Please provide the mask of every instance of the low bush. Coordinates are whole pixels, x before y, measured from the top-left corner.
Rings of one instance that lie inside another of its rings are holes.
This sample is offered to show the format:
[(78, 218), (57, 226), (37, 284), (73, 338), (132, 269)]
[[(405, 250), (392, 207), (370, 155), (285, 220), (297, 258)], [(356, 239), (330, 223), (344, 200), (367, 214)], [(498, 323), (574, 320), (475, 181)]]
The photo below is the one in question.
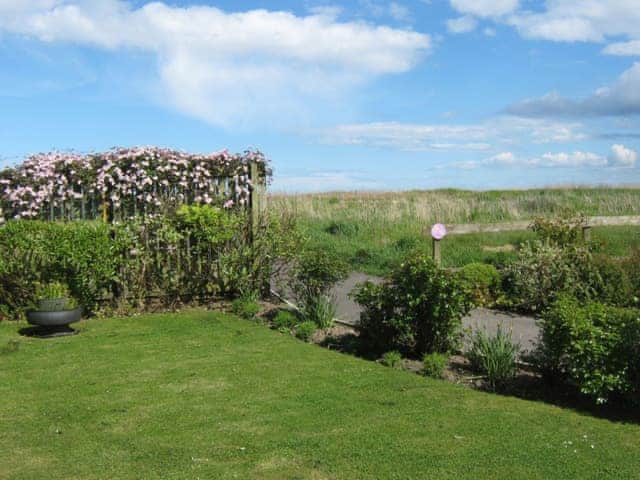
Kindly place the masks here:
[(35, 301), (37, 286), (51, 282), (61, 282), (67, 284), (72, 294), (87, 311), (91, 312), (98, 308), (100, 298), (109, 294), (113, 281), (117, 274), (120, 258), (111, 237), (111, 231), (108, 225), (96, 222), (69, 222), (11, 221), (0, 229), (0, 249), (3, 253), (0, 257), (0, 301), (7, 316), (15, 318), (23, 314)]
[(401, 365), (402, 359), (402, 355), (397, 351), (389, 351), (384, 354), (380, 359), (380, 363), (388, 367), (395, 368)]
[(538, 366), (545, 375), (555, 380), (565, 381), (577, 386), (582, 393), (591, 397), (598, 403), (605, 403), (612, 397), (619, 396), (636, 401), (640, 400), (640, 310), (636, 309), (607, 306), (597, 302), (584, 303), (570, 296), (560, 297), (545, 313), (541, 322), (542, 330), (540, 343), (535, 356)]
[(284, 333), (293, 330), (298, 323), (298, 319), (295, 314), (289, 311), (284, 310), (280, 310), (272, 320), (272, 327), (277, 330)]
[(423, 374), (430, 377), (440, 379), (444, 378), (444, 372), (448, 362), (448, 354), (435, 352), (424, 355), (423, 360)]
[(632, 250), (631, 255), (622, 262), (622, 265), (630, 282), (633, 296), (633, 300), (635, 304), (640, 304), (640, 247), (637, 247)]
[(634, 299), (634, 287), (625, 268), (624, 261), (604, 255), (596, 255), (594, 258), (594, 266), (597, 271), (599, 276), (598, 281), (594, 286), (594, 298), (603, 303), (618, 306), (633, 306), (636, 302)]
[(457, 273), (458, 278), (463, 288), (469, 292), (477, 306), (490, 306), (494, 304), (498, 296), (501, 283), (501, 276), (495, 266), (482, 263), (470, 263), (461, 268)]
[(237, 315), (245, 319), (249, 320), (254, 319), (259, 312), (261, 308), (260, 304), (256, 301), (252, 299), (242, 298), (238, 298), (232, 302), (232, 311)]
[(569, 212), (565, 212), (556, 218), (550, 219), (541, 217), (535, 218), (530, 227), (541, 240), (550, 242), (561, 247), (564, 247), (577, 244), (581, 239), (582, 229), (586, 224), (586, 218), (581, 215), (576, 216)]
[(306, 320), (314, 322), (318, 327), (324, 329), (331, 326), (335, 313), (335, 306), (330, 293), (331, 288), (339, 281), (346, 278), (348, 270), (346, 264), (337, 258), (336, 253), (323, 249), (309, 249), (302, 252), (298, 258), (292, 270), (292, 277), (291, 288), (302, 315)]
[(486, 376), (488, 386), (492, 390), (501, 390), (507, 387), (509, 383), (515, 376), (517, 372), (517, 357), (519, 350), (519, 346), (513, 343), (511, 336), (499, 328), (494, 336), (489, 336), (483, 331), (478, 331), (474, 334), (471, 348), (467, 355), (473, 370), (481, 374)]
[(411, 356), (420, 357), (425, 353), (450, 351), (458, 347), (461, 330), (461, 318), (469, 312), (472, 304), (456, 277), (438, 266), (426, 255), (416, 254), (395, 269), (386, 281), (379, 285), (368, 282), (361, 285), (351, 295), (363, 308), (360, 319), (361, 339), (371, 351), (379, 353), (391, 350), (397, 350)]
[(317, 329), (317, 327), (315, 323), (311, 321), (305, 321), (296, 326), (295, 333), (296, 337), (308, 343), (312, 338)]
[(521, 310), (531, 312), (541, 312), (552, 303), (561, 293), (569, 293), (581, 299), (586, 300), (594, 298), (597, 294), (596, 287), (602, 283), (599, 273), (594, 263), (590, 249), (586, 246), (579, 245), (561, 246), (548, 240), (536, 240), (522, 244), (517, 259), (505, 268), (503, 284), (505, 291), (514, 307)]

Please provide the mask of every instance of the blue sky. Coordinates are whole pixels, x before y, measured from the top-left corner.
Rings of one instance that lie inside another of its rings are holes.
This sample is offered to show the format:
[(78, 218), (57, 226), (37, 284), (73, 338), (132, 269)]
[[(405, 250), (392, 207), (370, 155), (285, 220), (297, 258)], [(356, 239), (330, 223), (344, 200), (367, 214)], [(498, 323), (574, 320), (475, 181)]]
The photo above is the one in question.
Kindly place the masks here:
[(54, 149), (92, 151), (113, 147), (152, 144), (200, 152), (260, 148), (272, 159), (275, 171), (273, 189), (292, 191), (458, 187), (480, 189), (572, 184), (640, 184), (640, 0), (479, 0), (225, 1), (21, 0), (0, 0), (0, 166), (18, 162), (27, 154)]

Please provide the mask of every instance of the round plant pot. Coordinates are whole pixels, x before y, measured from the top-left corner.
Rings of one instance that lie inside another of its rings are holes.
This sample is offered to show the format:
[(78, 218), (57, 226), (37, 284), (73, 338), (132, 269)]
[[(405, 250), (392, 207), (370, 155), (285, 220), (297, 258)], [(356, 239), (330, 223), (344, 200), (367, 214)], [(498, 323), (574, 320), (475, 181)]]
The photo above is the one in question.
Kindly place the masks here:
[(44, 311), (31, 311), (27, 312), (27, 319), (30, 324), (43, 327), (63, 327), (79, 321), (81, 318), (82, 309), (79, 307), (72, 310)]

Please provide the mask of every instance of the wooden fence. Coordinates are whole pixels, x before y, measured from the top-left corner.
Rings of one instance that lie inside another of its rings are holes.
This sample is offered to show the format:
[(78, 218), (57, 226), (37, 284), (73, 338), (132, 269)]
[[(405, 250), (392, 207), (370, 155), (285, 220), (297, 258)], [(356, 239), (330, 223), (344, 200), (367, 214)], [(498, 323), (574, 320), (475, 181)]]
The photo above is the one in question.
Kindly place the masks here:
[[(523, 231), (530, 228), (532, 221), (521, 221), (501, 223), (467, 224), (450, 224), (446, 225), (447, 231), (447, 235), (458, 235), (507, 232), (512, 231)], [(595, 216), (586, 218), (582, 228), (583, 239), (587, 242), (591, 240), (591, 231), (592, 227), (603, 226), (640, 226), (640, 216)], [(441, 262), (441, 241), (433, 239), (433, 258), (439, 265)]]
[[(177, 185), (159, 186), (154, 184), (152, 192), (134, 192), (127, 196), (120, 198), (117, 205), (111, 199), (111, 193), (87, 193), (82, 190), (76, 192), (76, 198), (61, 202), (54, 197), (49, 200), (43, 208), (39, 218), (51, 221), (95, 220), (101, 220), (105, 222), (116, 221), (131, 217), (150, 214), (161, 214), (180, 205), (193, 203), (198, 196), (206, 193), (212, 196), (212, 204), (221, 205), (228, 200), (233, 200), (238, 203), (240, 195), (237, 190), (240, 185), (238, 178), (224, 177), (214, 177), (209, 180), (208, 188), (184, 188)], [(245, 207), (254, 210), (258, 213), (264, 208), (264, 200), (266, 183), (256, 162), (250, 164), (250, 178), (253, 184)], [(160, 205), (153, 205), (137, 196), (140, 194), (151, 193), (160, 200)]]

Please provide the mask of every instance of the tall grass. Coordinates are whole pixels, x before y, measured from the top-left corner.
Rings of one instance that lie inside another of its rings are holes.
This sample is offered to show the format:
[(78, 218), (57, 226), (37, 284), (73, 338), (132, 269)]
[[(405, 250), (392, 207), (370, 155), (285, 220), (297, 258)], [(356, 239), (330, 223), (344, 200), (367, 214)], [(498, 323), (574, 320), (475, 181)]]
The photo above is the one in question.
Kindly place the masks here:
[[(538, 216), (552, 217), (568, 211), (592, 216), (629, 215), (640, 215), (640, 189), (628, 188), (568, 188), (536, 190), (479, 192), (456, 190), (389, 192), (347, 192), (295, 195), (271, 195), (270, 208), (288, 212), (297, 218), (300, 225), (315, 247), (331, 247), (355, 269), (374, 274), (384, 274), (406, 254), (416, 248), (430, 252), (431, 244), (426, 233), (433, 223), (485, 223), (530, 220)], [(451, 236), (442, 243), (443, 265), (448, 266), (461, 266), (474, 260), (499, 264), (513, 258), (515, 246), (533, 236), (530, 231), (490, 234), (476, 234)], [(618, 256), (627, 255), (631, 247), (640, 245), (640, 227), (608, 227), (594, 229), (593, 238), (604, 243), (604, 251)]]

